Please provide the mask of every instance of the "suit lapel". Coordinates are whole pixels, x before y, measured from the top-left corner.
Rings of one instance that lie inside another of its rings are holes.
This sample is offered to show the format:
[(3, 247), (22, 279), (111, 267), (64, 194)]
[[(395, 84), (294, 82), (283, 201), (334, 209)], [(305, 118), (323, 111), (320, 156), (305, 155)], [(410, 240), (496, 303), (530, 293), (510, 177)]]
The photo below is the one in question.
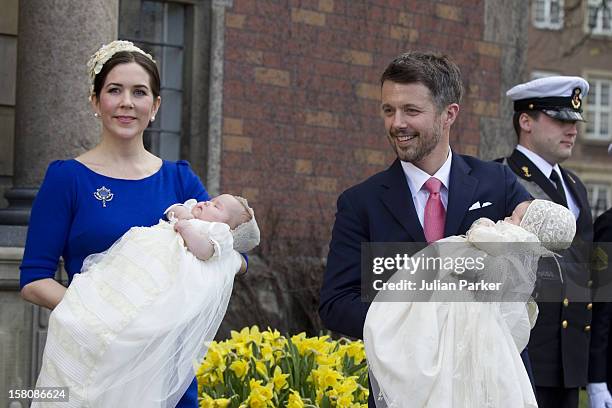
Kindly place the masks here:
[(542, 173), (536, 165), (532, 162), (521, 152), (515, 149), (512, 154), (508, 159), (508, 164), (515, 174), (525, 180), (536, 183), (546, 194), (551, 200), (558, 204), (562, 204), (561, 196), (549, 178)]
[(384, 188), (381, 198), (383, 202), (393, 216), (411, 236), (414, 242), (426, 242), (425, 237), (414, 206), (411, 192), (400, 162), (397, 158), (392, 165), (387, 171), (387, 176), (383, 181), (382, 185)]
[(468, 211), (469, 206), (473, 203), (473, 198), (479, 182), (476, 178), (469, 175), (471, 169), (459, 154), (453, 154), (451, 168), (449, 186), (449, 192), (446, 219), (444, 236), (458, 235), (459, 229)]

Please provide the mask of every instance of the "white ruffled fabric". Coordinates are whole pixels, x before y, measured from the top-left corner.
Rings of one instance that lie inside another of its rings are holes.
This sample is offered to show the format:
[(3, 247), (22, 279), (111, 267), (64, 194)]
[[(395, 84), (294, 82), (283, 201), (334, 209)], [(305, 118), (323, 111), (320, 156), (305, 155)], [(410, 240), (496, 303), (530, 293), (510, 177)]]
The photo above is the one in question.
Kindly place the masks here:
[[(442, 256), (485, 257), (485, 272), (489, 282), (505, 282), (502, 287), (513, 291), (513, 299), (524, 299), (519, 302), (495, 302), (480, 298), (480, 293), (464, 291), (466, 297), (460, 302), (435, 301), (449, 295), (434, 292), (429, 302), (385, 302), (382, 291), (370, 306), (364, 328), (364, 340), (376, 407), (405, 407), (502, 408), (537, 407), (537, 402), (520, 354), (526, 345), (537, 314), (537, 306), (532, 302), (527, 303), (535, 282), (538, 258), (546, 251), (540, 245), (537, 237), (521, 228), (502, 221), (494, 223), (486, 218), (475, 222), (464, 237), (453, 236), (439, 241), (432, 248)], [(439, 271), (438, 279), (449, 282), (458, 279), (459, 275), (451, 271)], [(398, 271), (390, 281), (405, 279), (404, 271)], [(524, 245), (499, 245), (504, 242), (528, 243)]]
[[(155, 227), (134, 227), (104, 253), (92, 255), (85, 260), (81, 274), (76, 274), (63, 299), (51, 314), (41, 370), (36, 387), (70, 387), (70, 401), (62, 407), (113, 407), (174, 408), (192, 381), (195, 369), (203, 358), (225, 314), (233, 286), (233, 280), (242, 263), (241, 257), (233, 248), (233, 239), (227, 224), (206, 222), (197, 220), (190, 220), (209, 235), (216, 249), (213, 257), (206, 261), (199, 260), (185, 248), (183, 240), (170, 223), (161, 220)], [(57, 406), (53, 403), (36, 402), (31, 407)]]

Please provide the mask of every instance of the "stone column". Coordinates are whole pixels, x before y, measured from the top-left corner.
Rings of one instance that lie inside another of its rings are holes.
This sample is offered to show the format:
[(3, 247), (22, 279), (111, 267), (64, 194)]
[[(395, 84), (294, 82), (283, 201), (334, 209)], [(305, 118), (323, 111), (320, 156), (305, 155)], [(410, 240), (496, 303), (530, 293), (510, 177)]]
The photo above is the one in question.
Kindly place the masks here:
[(118, 24), (118, 0), (28, 0), (19, 2), (14, 168), (13, 189), (5, 193), (10, 207), (0, 211), (0, 341), (6, 358), (0, 368), (0, 405), (15, 408), (30, 406), (27, 400), (8, 400), (8, 390), (34, 387), (40, 364), (41, 351), (45, 341), (48, 312), (25, 302), (19, 297), (19, 270), (31, 204), (49, 163), (54, 160), (72, 158), (94, 145), (98, 139), (100, 131), (98, 122), (93, 116), (88, 100), (89, 82), (86, 66), (87, 59), (103, 44), (116, 39)]
[(0, 225), (26, 225), (29, 217), (29, 208), (43, 177), (47, 165), (53, 160), (71, 158), (94, 146), (99, 136), (99, 125), (93, 117), (88, 101), (89, 81), (86, 68), (87, 59), (102, 44), (116, 39), (118, 24), (118, 0), (28, 0), (19, 2), (18, 44), (14, 168), (13, 189), (7, 192), (6, 197), (9, 202), (9, 209), (0, 210)]
[(206, 175), (206, 187), (208, 191), (212, 196), (220, 194), (221, 164), (221, 151), (223, 111), (223, 75), (224, 69), (225, 33), (225, 9), (233, 6), (233, 0), (212, 0), (211, 43), (210, 76), (209, 107), (209, 123), (208, 146), (207, 168)]
[(483, 40), (487, 43), (493, 43), (498, 47), (501, 60), (499, 99), (499, 116), (495, 118), (489, 117), (480, 118), (480, 138), (479, 155), (481, 159), (489, 160), (508, 156), (516, 144), (517, 140), (512, 123), (513, 106), (511, 100), (504, 94), (508, 89), (524, 80), (524, 75), (527, 59), (528, 39), (527, 35), (530, 22), (529, 15), (529, 9), (523, 0), (484, 0), (484, 27)]

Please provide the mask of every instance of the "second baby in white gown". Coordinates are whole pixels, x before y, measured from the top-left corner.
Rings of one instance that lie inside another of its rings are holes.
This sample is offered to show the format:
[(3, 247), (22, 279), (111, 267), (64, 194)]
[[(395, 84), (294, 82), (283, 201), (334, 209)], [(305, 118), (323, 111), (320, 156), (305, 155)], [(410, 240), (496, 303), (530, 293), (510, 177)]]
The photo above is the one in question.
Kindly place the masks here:
[[(430, 408), (448, 407), (459, 408), (487, 407), (496, 408), (535, 408), (537, 404), (533, 389), (520, 356), (529, 339), (529, 334), (537, 315), (537, 305), (529, 298), (535, 285), (538, 258), (543, 255), (555, 256), (549, 251), (568, 248), (575, 234), (575, 219), (568, 209), (549, 201), (536, 200), (518, 205), (511, 218), (495, 223), (488, 219), (478, 219), (464, 236), (454, 236), (443, 239), (422, 250), (442, 256), (482, 257), (485, 267), (480, 273), (491, 282), (503, 282), (500, 290), (494, 296), (475, 291), (464, 291), (449, 301), (448, 293), (434, 291), (423, 301), (389, 302), (388, 293), (379, 292), (368, 310), (364, 330), (364, 343), (377, 407)], [(468, 273), (439, 270), (436, 277), (445, 282), (458, 281)], [(406, 271), (399, 270), (389, 281), (397, 281), (406, 277)], [(430, 278), (425, 271), (417, 271), (414, 276)]]

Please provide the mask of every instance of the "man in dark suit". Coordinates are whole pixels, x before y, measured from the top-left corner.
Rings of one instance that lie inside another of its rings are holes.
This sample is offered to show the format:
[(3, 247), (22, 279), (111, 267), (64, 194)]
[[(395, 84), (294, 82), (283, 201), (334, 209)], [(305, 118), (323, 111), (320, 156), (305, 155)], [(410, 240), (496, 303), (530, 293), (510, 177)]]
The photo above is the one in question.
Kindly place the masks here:
[(538, 79), (514, 87), (506, 93), (514, 102), (514, 127), (518, 137), (518, 144), (512, 155), (504, 161), (519, 178), (520, 182), (534, 198), (551, 200), (570, 209), (577, 220), (577, 232), (571, 247), (562, 253), (558, 265), (552, 257), (540, 260), (536, 290), (539, 312), (536, 324), (532, 331), (528, 348), (534, 375), (538, 405), (542, 408), (574, 408), (578, 407), (579, 387), (587, 385), (588, 356), (591, 325), (590, 276), (588, 265), (590, 248), (593, 238), (592, 219), (585, 186), (575, 174), (558, 165), (570, 157), (577, 135), (577, 121), (582, 121), (582, 99), (588, 94), (588, 83), (580, 77), (557, 76)]
[(595, 245), (592, 266), (594, 284), (594, 296), (591, 339), (589, 365), (589, 382), (587, 389), (589, 396), (589, 407), (594, 408), (603, 408), (612, 407), (612, 397), (610, 393), (612, 386), (612, 336), (610, 332), (612, 320), (612, 208), (598, 216), (594, 224), (594, 237)]
[[(369, 304), (363, 300), (360, 263), (362, 242), (431, 242), (447, 236), (463, 234), (477, 218), (483, 217), (498, 220), (508, 216), (517, 205), (531, 198), (508, 168), (497, 163), (484, 162), (472, 157), (459, 155), (451, 151), (449, 144), (450, 129), (457, 117), (463, 89), (459, 68), (446, 56), (429, 53), (409, 52), (398, 57), (389, 64), (381, 78), (381, 109), (388, 140), (397, 156), (390, 168), (343, 192), (338, 199), (337, 211), (321, 294), (319, 313), (325, 325), (330, 329), (348, 336), (362, 338), (364, 323)], [(374, 406), (371, 394), (370, 406)]]

